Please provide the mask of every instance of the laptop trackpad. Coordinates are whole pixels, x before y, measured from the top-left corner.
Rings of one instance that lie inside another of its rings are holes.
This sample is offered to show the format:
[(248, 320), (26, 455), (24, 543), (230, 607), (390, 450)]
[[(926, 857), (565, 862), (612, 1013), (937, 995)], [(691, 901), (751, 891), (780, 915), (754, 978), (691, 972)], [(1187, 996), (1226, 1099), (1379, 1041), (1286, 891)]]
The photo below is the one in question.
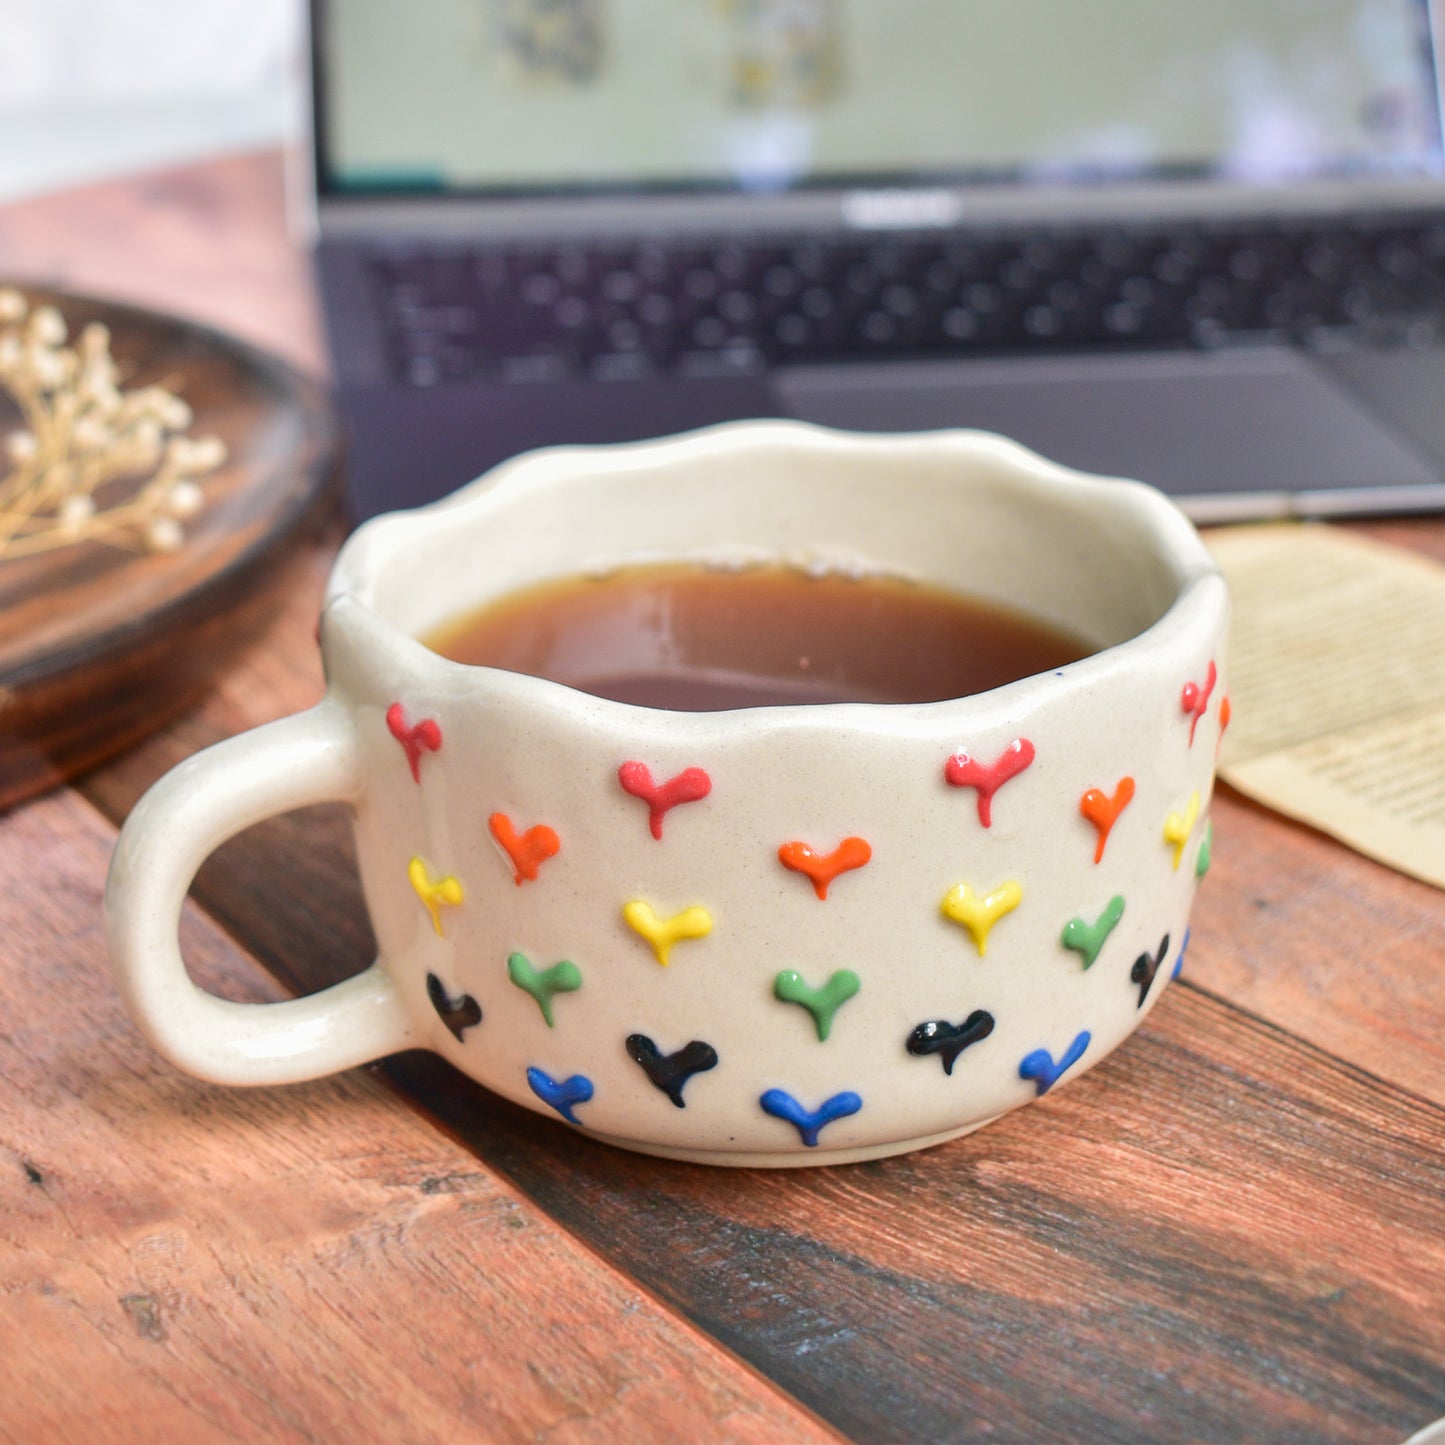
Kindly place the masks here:
[(781, 409), (788, 415), (826, 425), (865, 430), (917, 430), (944, 427), (977, 427), (1001, 432), (1060, 462), (1089, 471), (1142, 478), (1178, 496), (1205, 496), (1227, 492), (1292, 493), (1335, 487), (1427, 484), (1438, 480), (1431, 467), (1302, 354), (1280, 346), (1217, 352), (1169, 352), (932, 362), (870, 363), (783, 369), (775, 378)]

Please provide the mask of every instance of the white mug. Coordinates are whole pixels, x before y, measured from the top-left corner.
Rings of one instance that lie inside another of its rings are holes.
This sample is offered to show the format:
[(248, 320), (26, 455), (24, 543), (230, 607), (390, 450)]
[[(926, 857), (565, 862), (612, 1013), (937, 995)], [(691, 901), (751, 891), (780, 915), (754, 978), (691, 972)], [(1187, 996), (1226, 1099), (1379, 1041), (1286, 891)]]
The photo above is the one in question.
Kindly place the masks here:
[[(612, 1143), (668, 1157), (746, 1166), (843, 1162), (924, 1147), (966, 1132), (1084, 1072), (1132, 1033), (1182, 963), (1192, 896), (1208, 865), (1215, 754), (1229, 711), (1221, 673), (1228, 604), (1223, 580), (1187, 519), (1159, 493), (1138, 483), (1084, 476), (981, 432), (868, 437), (767, 421), (620, 447), (551, 449), (514, 460), (440, 504), (370, 521), (340, 551), (320, 628), (328, 691), (318, 707), (219, 744), (177, 767), (138, 804), (118, 842), (106, 896), (114, 969), (129, 1009), (155, 1046), (183, 1069), (226, 1084), (272, 1084), (315, 1077), (407, 1048), (430, 1047), (493, 1091)], [(682, 714), (615, 703), (542, 679), (447, 661), (416, 640), (491, 599), (537, 582), (663, 558), (734, 567), (762, 561), (903, 575), (1006, 604), (1086, 639), (1090, 656), (972, 697), (924, 704), (816, 704)], [(327, 799), (353, 807), (359, 867), (380, 956), (367, 972), (307, 998), (261, 1005), (222, 1001), (190, 983), (177, 945), (177, 917), (195, 868), (224, 839), (267, 816)]]

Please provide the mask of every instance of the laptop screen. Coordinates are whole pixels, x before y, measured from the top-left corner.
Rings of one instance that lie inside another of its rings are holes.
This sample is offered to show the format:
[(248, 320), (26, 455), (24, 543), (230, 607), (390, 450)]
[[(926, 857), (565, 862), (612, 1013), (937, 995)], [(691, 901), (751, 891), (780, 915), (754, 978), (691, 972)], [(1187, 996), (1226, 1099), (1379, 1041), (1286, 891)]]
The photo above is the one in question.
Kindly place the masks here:
[(1346, 176), (1410, 177), (1442, 175), (1440, 109), (1427, 0), (810, 0), (426, 0), (313, 0), (318, 178), (325, 195), (509, 195), (686, 190), (788, 191), (817, 186), (1212, 178), (1266, 182)]

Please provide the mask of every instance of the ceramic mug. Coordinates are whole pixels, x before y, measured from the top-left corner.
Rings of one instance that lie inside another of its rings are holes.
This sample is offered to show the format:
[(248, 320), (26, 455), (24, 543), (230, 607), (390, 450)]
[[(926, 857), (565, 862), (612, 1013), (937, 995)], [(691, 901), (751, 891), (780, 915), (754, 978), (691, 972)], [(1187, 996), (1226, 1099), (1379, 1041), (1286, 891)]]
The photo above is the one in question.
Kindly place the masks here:
[[(1097, 1063), (1134, 1030), (1181, 965), (1193, 892), (1208, 865), (1214, 758), (1229, 713), (1220, 671), (1228, 608), (1224, 582), (1186, 517), (1150, 487), (1066, 471), (1006, 440), (975, 432), (863, 437), (786, 423), (740, 423), (653, 443), (534, 452), (431, 507), (374, 519), (351, 537), (336, 560), (320, 625), (328, 692), (316, 708), (222, 743), (180, 765), (141, 801), (121, 833), (106, 893), (112, 955), (123, 997), (152, 1044), (178, 1065), (212, 1081), (258, 1085), (310, 1078), (412, 1047), (431, 1048), (492, 1090), (612, 1143), (665, 1156), (725, 1164), (782, 1165), (866, 1159), (941, 1142), (1033, 1100)], [(1008, 604), (1084, 638), (1095, 650), (1079, 662), (971, 697), (924, 704), (826, 704), (678, 714), (606, 701), (546, 680), (446, 661), (416, 639), (492, 598), (544, 580), (663, 558), (732, 566), (764, 561), (898, 573)], [(196, 867), (225, 838), (272, 814), (329, 799), (352, 805), (360, 873), (380, 957), (367, 972), (307, 998), (261, 1005), (222, 1001), (190, 983), (177, 944), (178, 913)]]

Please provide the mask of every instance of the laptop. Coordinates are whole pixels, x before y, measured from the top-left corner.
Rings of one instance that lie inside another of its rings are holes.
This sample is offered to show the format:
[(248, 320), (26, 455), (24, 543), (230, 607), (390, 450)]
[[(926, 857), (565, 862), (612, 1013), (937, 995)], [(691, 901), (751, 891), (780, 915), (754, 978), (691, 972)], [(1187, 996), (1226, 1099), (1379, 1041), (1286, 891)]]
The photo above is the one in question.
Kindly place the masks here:
[(1427, 0), (1035, 0), (425, 0), (312, 0), (314, 258), (336, 382), (353, 433), (349, 500), (355, 519), (436, 498), (526, 448), (661, 436), (729, 419), (782, 416), (861, 431), (980, 427), (1007, 433), (1065, 465), (1153, 481), (1201, 521), (1427, 510), (1445, 505), (1445, 185), (1437, 40)]

